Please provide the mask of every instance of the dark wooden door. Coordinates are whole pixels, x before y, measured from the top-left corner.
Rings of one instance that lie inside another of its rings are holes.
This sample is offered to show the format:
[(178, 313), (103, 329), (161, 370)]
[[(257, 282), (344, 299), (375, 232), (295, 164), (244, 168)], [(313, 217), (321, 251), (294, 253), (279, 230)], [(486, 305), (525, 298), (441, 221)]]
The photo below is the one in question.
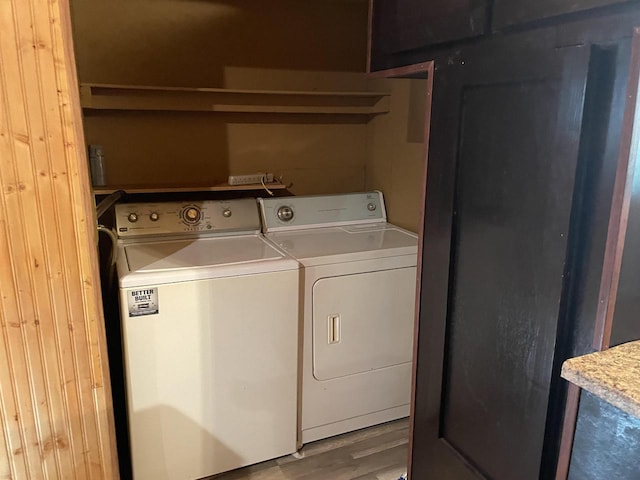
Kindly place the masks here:
[(581, 144), (592, 132), (583, 132), (583, 115), (592, 52), (588, 46), (556, 48), (544, 38), (534, 41), (525, 35), (475, 45), (436, 60), (432, 108), (426, 200), (411, 472), (414, 479), (460, 479), (483, 478), (500, 480), (552, 478), (554, 455), (561, 419), (554, 396), (560, 395), (554, 379), (556, 348), (562, 326), (560, 322), (570, 269), (572, 210), (582, 196), (575, 179), (581, 170)]

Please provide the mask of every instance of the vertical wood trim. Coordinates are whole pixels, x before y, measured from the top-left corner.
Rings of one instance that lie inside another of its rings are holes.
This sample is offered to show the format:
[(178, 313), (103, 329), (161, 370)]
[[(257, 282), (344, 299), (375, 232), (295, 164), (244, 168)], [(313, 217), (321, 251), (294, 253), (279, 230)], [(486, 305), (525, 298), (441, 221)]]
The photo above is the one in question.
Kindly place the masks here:
[(417, 368), (420, 309), (423, 249), (424, 237), (426, 196), (430, 129), (431, 109), (433, 85), (434, 61), (423, 64), (427, 77), (427, 87), (424, 141), (423, 164), (421, 201), (420, 212), (420, 222), (418, 232), (418, 254), (416, 292), (415, 303), (414, 335), (412, 373), (409, 442), (408, 449), (408, 475), (411, 479), (411, 475), (413, 448), (413, 442), (415, 419), (415, 403)]
[(97, 261), (95, 222), (82, 132), (78, 90), (72, 46), (68, 0), (11, 0), (0, 3), (0, 179), (0, 331), (0, 417), (2, 427), (0, 446), (0, 478), (103, 479), (117, 478), (115, 442)]
[(566, 480), (568, 476), (572, 451), (578, 412), (580, 393), (580, 388), (574, 384), (570, 384), (568, 387), (560, 446), (559, 449), (559, 457), (556, 472), (555, 480)]
[(365, 71), (367, 73), (371, 73), (371, 61), (372, 57), (373, 37), (373, 0), (368, 0), (368, 17), (367, 40), (367, 51)]
[(612, 201), (611, 211), (608, 228), (595, 329), (594, 334), (593, 346), (598, 352), (609, 347), (625, 240), (636, 160), (639, 151), (640, 133), (640, 114), (638, 90), (640, 75), (640, 27), (635, 27), (633, 35), (627, 92), (627, 100), (623, 120), (620, 148)]

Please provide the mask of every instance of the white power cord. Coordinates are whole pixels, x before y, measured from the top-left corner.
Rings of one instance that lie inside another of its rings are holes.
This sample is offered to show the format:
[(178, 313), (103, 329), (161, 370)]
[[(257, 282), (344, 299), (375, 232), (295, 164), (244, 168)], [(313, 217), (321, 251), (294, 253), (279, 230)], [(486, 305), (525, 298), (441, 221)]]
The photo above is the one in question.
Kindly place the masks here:
[(261, 183), (261, 184), (264, 189), (270, 196), (274, 196), (274, 193), (267, 187), (265, 183), (266, 175), (262, 175), (260, 179)]

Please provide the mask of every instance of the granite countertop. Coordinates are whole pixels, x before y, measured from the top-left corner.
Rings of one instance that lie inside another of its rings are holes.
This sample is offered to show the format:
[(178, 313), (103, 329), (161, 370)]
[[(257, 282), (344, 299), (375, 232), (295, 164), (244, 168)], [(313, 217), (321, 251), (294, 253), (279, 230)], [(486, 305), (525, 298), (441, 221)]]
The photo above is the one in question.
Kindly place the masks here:
[(561, 376), (571, 382), (630, 414), (640, 418), (640, 340), (627, 343), (599, 352), (593, 353), (567, 360), (563, 364)]

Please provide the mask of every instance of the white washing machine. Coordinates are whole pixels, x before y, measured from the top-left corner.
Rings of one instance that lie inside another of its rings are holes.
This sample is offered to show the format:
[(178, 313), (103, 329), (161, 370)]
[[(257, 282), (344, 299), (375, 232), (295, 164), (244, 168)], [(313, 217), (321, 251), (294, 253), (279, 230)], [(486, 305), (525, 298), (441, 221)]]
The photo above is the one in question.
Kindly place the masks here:
[(298, 264), (265, 240), (259, 231), (259, 216), (255, 199), (221, 201), (121, 204), (116, 206), (116, 220), (119, 239), (118, 273), (119, 277), (127, 402), (132, 461), (135, 480), (162, 480), (197, 479), (294, 452), (297, 446), (298, 334)]
[(303, 351), (302, 370), (301, 439), (304, 443), (407, 416), (410, 408), (412, 358), (416, 281), (417, 235), (387, 223), (383, 198), (380, 192), (337, 195), (259, 199), (264, 230), (268, 239), (298, 260), (303, 268), (301, 287), (303, 306)]

